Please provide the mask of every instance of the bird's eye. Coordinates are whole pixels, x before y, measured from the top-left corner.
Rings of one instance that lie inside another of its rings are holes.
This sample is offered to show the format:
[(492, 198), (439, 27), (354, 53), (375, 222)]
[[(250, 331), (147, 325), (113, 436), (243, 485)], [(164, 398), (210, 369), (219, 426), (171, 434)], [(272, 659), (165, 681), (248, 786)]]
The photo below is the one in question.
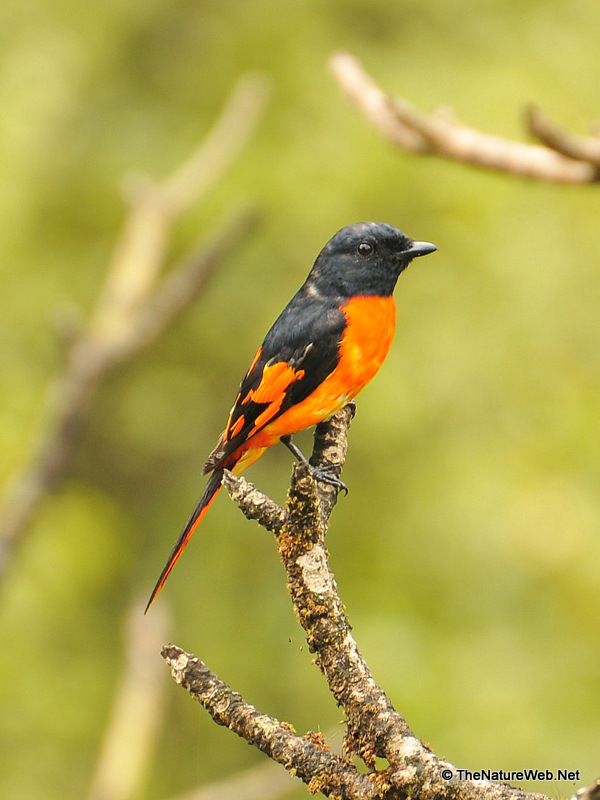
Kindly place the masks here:
[(363, 241), (358, 244), (357, 251), (361, 256), (366, 256), (370, 255), (373, 251), (373, 245), (366, 241)]

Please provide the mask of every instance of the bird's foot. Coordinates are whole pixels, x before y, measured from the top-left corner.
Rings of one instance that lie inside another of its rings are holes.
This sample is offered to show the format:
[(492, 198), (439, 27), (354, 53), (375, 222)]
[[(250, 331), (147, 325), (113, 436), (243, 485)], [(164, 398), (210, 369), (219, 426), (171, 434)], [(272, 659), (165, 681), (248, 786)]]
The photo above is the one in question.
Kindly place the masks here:
[(335, 469), (334, 465), (323, 465), (319, 467), (316, 467), (309, 463), (310, 470), (312, 475), (315, 480), (326, 483), (336, 488), (338, 492), (343, 491), (346, 496), (348, 493), (348, 489), (346, 485), (333, 470)]
[(336, 487), (338, 492), (343, 491), (347, 496), (348, 490), (346, 485), (334, 471), (335, 469), (334, 465), (324, 465), (317, 467), (313, 466), (300, 450), (293, 442), (290, 436), (282, 436), (281, 441), (292, 453), (299, 461), (307, 464), (314, 479)]

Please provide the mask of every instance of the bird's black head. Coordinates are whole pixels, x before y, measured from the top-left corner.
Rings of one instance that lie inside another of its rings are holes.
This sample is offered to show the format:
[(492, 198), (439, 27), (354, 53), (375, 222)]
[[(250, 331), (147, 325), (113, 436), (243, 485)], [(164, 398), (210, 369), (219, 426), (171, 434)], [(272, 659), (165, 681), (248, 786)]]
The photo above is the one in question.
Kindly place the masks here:
[(400, 230), (387, 223), (361, 222), (342, 228), (322, 249), (307, 279), (306, 286), (324, 294), (333, 294), (343, 297), (362, 295), (388, 296), (392, 294), (399, 275), (415, 257), (428, 254), (438, 249), (435, 245), (410, 239)]

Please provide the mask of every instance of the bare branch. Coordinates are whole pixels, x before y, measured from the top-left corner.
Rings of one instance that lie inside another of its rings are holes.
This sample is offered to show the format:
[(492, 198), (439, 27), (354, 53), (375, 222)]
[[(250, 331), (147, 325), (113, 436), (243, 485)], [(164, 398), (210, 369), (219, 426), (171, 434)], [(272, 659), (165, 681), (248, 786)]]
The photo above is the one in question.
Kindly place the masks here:
[(223, 483), (231, 498), (240, 508), (249, 520), (257, 521), (263, 528), (278, 534), (287, 516), (286, 511), (261, 492), (251, 483), (244, 478), (235, 475), (226, 469), (223, 476)]
[(228, 101), (211, 130), (197, 149), (185, 163), (162, 184), (164, 199), (172, 214), (178, 214), (198, 198), (198, 186), (204, 194), (215, 185), (225, 171), (238, 156), (252, 134), (262, 113), (271, 88), (271, 80), (267, 73), (259, 72), (253, 72), (245, 74), (238, 80)]
[[(356, 407), (353, 401), (326, 421), (315, 427), (313, 451), (310, 460), (310, 464), (315, 467), (324, 468), (330, 473), (339, 478), (346, 459), (348, 444), (348, 428), (355, 414)], [(329, 518), (337, 502), (338, 492), (334, 486), (325, 482), (318, 482), (318, 494), (319, 508), (324, 524), (328, 524)]]
[(598, 182), (600, 178), (600, 167), (597, 159), (587, 159), (579, 141), (579, 148), (568, 153), (556, 152), (560, 148), (521, 143), (481, 132), (458, 123), (446, 109), (429, 115), (421, 113), (406, 101), (395, 99), (383, 92), (365, 71), (359, 61), (348, 53), (335, 53), (330, 60), (330, 67), (341, 89), (371, 123), (392, 143), (413, 154), (437, 156), (493, 170), (549, 182), (579, 184)]
[(370, 123), (375, 127), (393, 144), (412, 153), (419, 154), (427, 154), (432, 151), (425, 138), (420, 134), (404, 124), (398, 117), (394, 102), (366, 73), (357, 59), (346, 53), (335, 53), (330, 60), (330, 67), (335, 78), (346, 95), (358, 108)]
[(87, 328), (70, 342), (63, 371), (54, 383), (51, 404), (40, 439), (28, 462), (9, 482), (4, 493), (0, 518), (0, 582), (6, 572), (10, 559), (44, 497), (53, 489), (68, 469), (81, 421), (91, 397), (112, 366), (134, 356), (157, 337), (171, 321), (195, 300), (211, 273), (255, 226), (256, 215), (247, 211), (237, 216), (206, 247), (178, 266), (159, 284), (158, 279), (164, 263), (168, 239), (177, 216), (209, 189), (237, 155), (253, 129), (266, 99), (268, 85), (263, 75), (251, 74), (239, 82), (216, 125), (185, 164), (163, 182), (138, 190), (132, 199), (130, 213), (105, 283)]
[(177, 646), (171, 644), (163, 647), (162, 654), (176, 682), (182, 685), (210, 714), (217, 723), (228, 728), (303, 780), (312, 792), (320, 791), (327, 796), (367, 800), (378, 796), (376, 787), (369, 777), (358, 772), (350, 762), (330, 752), (322, 735), (314, 733), (298, 736), (290, 725), (261, 713), (234, 691), (196, 657), (187, 653)]
[(526, 120), (530, 133), (548, 147), (569, 158), (581, 161), (586, 161), (600, 168), (600, 137), (596, 136), (584, 137), (569, 131), (550, 118), (545, 112), (533, 106), (529, 106), (526, 110)]
[(165, 686), (159, 660), (153, 657), (164, 638), (164, 632), (167, 627), (167, 616), (163, 608), (149, 620), (142, 615), (144, 605), (137, 601), (132, 606), (127, 616), (124, 640), (126, 646), (124, 672), (103, 742), (87, 800), (130, 800), (138, 795), (147, 771), (147, 767), (159, 728)]
[[(231, 498), (249, 520), (257, 521), (261, 526), (272, 532), (279, 534), (287, 519), (287, 512), (245, 479), (226, 470), (223, 479), (223, 483)], [(355, 403), (349, 403), (342, 412), (333, 416), (326, 425), (318, 426), (315, 432), (315, 441), (310, 463), (315, 466), (326, 467), (330, 473), (339, 477), (347, 449), (347, 430), (355, 411)], [(319, 487), (320, 514), (327, 521), (337, 501), (337, 490), (330, 483), (320, 482)]]
[[(319, 499), (315, 484), (306, 465), (301, 464), (295, 467), (288, 502), (288, 516), (278, 538), (278, 547), (288, 575), (288, 586), (298, 618), (306, 633), (308, 643), (333, 695), (346, 713), (348, 728), (346, 749), (356, 753), (373, 769), (376, 757), (388, 759), (391, 768), (376, 774), (382, 796), (393, 790), (393, 796), (413, 796), (425, 800), (435, 800), (441, 796), (458, 800), (476, 799), (501, 800), (541, 800), (544, 795), (534, 795), (501, 783), (458, 781), (458, 770), (450, 763), (437, 757), (414, 733), (375, 680), (359, 651), (337, 590), (335, 578), (330, 569), (324, 541), (327, 526), (320, 512)], [(317, 427), (315, 452), (322, 450), (321, 439), (332, 435), (331, 425), (343, 439), (351, 417), (351, 411), (347, 408)], [(344, 460), (345, 442), (338, 451), (338, 457)]]
[(156, 287), (154, 293), (133, 317), (128, 333), (114, 354), (114, 359), (121, 362), (131, 358), (151, 345), (171, 323), (190, 307), (201, 294), (214, 272), (226, 259), (256, 228), (260, 216), (255, 208), (249, 208), (240, 212), (220, 226), (219, 230), (206, 242), (199, 245), (198, 249), (180, 261)]
[[(329, 564), (324, 539), (333, 502), (326, 496), (335, 490), (327, 484), (316, 484), (308, 465), (302, 463), (294, 468), (285, 516), (276, 513), (277, 525), (268, 524), (278, 531), (278, 546), (288, 577), (288, 585), (297, 616), (306, 633), (308, 643), (333, 695), (346, 714), (348, 730), (345, 745), (346, 752), (358, 754), (371, 770), (367, 780), (349, 761), (326, 758), (321, 750), (317, 755), (305, 742), (315, 743), (313, 734), (295, 738), (287, 725), (258, 713), (196, 659), (170, 644), (163, 653), (174, 671), (174, 676), (204, 705), (220, 724), (224, 724), (292, 771), (300, 764), (298, 773), (311, 788), (337, 798), (371, 797), (384, 799), (414, 797), (424, 800), (537, 800), (549, 800), (545, 795), (529, 793), (502, 783), (462, 780), (459, 769), (435, 755), (413, 732), (373, 677), (356, 644)], [(348, 426), (353, 415), (353, 407), (348, 406), (316, 429), (312, 465), (319, 466), (326, 464), (339, 476), (345, 458)], [(248, 518), (257, 519), (271, 502), (245, 481), (228, 473), (226, 486)], [(374, 771), (377, 756), (387, 759), (389, 766), (382, 771)], [(338, 778), (331, 770), (342, 769)]]
[(263, 74), (253, 73), (240, 79), (215, 125), (184, 164), (162, 182), (155, 184), (147, 177), (138, 179), (135, 187), (130, 193), (131, 209), (102, 294), (99, 300), (91, 330), (107, 344), (127, 335), (132, 315), (153, 292), (155, 283), (164, 261), (168, 239), (175, 221), (193, 202), (197, 202), (214, 184), (236, 157), (255, 127), (259, 113), (265, 105), (268, 89), (268, 81)]

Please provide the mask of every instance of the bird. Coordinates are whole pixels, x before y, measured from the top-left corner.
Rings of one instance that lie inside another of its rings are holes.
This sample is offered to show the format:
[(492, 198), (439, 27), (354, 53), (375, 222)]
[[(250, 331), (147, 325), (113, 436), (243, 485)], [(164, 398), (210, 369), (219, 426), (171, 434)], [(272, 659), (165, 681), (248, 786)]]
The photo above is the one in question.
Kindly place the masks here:
[[(291, 439), (293, 434), (323, 421), (350, 402), (377, 373), (390, 349), (396, 326), (396, 307), (393, 294), (399, 276), (412, 260), (438, 250), (433, 243), (413, 240), (397, 228), (387, 223), (363, 222), (343, 227), (323, 247), (305, 281), (280, 314), (266, 335), (242, 380), (225, 428), (204, 466), (204, 473), (210, 475), (204, 490), (174, 546), (150, 596), (146, 611), (155, 599), (180, 555), (221, 488), (224, 469), (239, 474), (261, 456), (265, 450), (280, 441), (301, 461), (307, 460)], [(337, 476), (317, 471), (317, 477), (341, 488), (346, 488)]]

